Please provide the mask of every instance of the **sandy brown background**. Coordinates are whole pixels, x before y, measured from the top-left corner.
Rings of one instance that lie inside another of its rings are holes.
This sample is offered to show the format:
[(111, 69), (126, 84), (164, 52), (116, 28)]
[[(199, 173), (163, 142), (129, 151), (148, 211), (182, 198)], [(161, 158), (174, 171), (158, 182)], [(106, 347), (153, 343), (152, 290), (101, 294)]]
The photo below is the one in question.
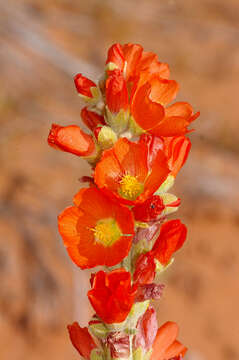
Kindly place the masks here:
[(187, 360), (239, 360), (239, 334), (238, 315), (239, 291), (238, 278), (239, 248), (238, 232), (239, 224), (239, 111), (239, 0), (87, 0), (0, 0), (0, 198), (0, 360), (79, 359), (68, 339), (65, 326), (74, 320), (86, 321), (89, 311), (84, 299), (87, 280), (69, 261), (57, 231), (56, 215), (66, 206), (79, 188), (78, 177), (90, 171), (84, 161), (68, 154), (57, 152), (48, 147), (45, 141), (52, 121), (63, 125), (80, 123), (80, 110), (82, 106), (74, 88), (72, 77), (77, 71), (89, 76), (98, 76), (103, 68), (107, 48), (114, 42), (139, 42), (148, 50), (156, 52), (161, 60), (170, 63), (172, 76), (182, 84), (179, 99), (188, 101), (202, 114), (195, 124), (196, 132), (191, 135), (193, 146), (189, 161), (179, 176), (174, 191), (184, 201), (178, 214), (188, 226), (189, 234), (187, 243), (164, 280), (167, 285), (162, 301), (158, 305), (159, 323), (174, 319), (181, 327), (180, 339), (190, 348)]

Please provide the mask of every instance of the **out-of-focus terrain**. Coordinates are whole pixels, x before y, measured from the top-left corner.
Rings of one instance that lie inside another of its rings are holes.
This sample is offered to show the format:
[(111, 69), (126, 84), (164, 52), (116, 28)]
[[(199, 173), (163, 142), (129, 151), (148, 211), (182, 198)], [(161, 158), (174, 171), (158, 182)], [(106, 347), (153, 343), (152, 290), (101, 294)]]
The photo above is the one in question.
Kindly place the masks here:
[(239, 115), (238, 111), (239, 75), (239, 0), (204, 0), (198, 1), (180, 0), (90, 0), (84, 1), (62, 0), (0, 0), (0, 9), (0, 190), (0, 360), (77, 359), (77, 354), (68, 340), (65, 325), (75, 320), (86, 321), (89, 310), (85, 298), (87, 277), (72, 265), (67, 256), (57, 231), (56, 215), (71, 202), (80, 185), (77, 179), (84, 173), (89, 173), (89, 168), (82, 160), (68, 154), (55, 151), (47, 146), (46, 140), (51, 123), (55, 122), (63, 125), (80, 123), (81, 103), (75, 92), (72, 78), (78, 71), (93, 77), (99, 75), (103, 68), (107, 49), (113, 42), (139, 42), (148, 50), (158, 53), (160, 60), (170, 63), (172, 75), (181, 85), (179, 99), (189, 101), (202, 115), (195, 123), (196, 132), (191, 135), (193, 146), (188, 162), (178, 177), (174, 191), (183, 201), (178, 215), (189, 227), (188, 241), (163, 281), (168, 285), (158, 306), (159, 323), (174, 319), (181, 327), (180, 338), (190, 349), (188, 360), (235, 360), (239, 358), (239, 332), (238, 317), (239, 287), (238, 278), (239, 248), (238, 234), (239, 224)]

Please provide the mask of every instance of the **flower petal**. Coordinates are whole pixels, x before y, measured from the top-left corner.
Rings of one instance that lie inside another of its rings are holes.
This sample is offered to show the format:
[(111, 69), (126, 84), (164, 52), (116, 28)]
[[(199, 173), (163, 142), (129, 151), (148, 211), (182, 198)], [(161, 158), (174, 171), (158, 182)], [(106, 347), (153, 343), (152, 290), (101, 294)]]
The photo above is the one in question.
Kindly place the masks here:
[(48, 144), (53, 147), (63, 151), (72, 153), (78, 156), (89, 156), (93, 154), (95, 150), (95, 144), (93, 138), (89, 135), (84, 132), (81, 128), (75, 125), (72, 125), (64, 127), (54, 124), (53, 123), (48, 138)]
[(160, 104), (152, 100), (150, 96), (151, 90), (151, 84), (147, 82), (137, 90), (132, 100), (131, 107), (131, 111), (132, 115), (138, 126), (147, 131), (154, 128), (161, 122), (164, 117), (165, 112), (164, 107)]
[(79, 94), (92, 98), (93, 96), (91, 91), (91, 87), (96, 87), (96, 84), (91, 80), (85, 77), (81, 74), (77, 74), (74, 78), (75, 85), (77, 90)]
[(108, 55), (107, 57), (106, 64), (110, 63), (114, 63), (117, 67), (119, 69), (122, 71), (123, 71), (125, 61), (123, 52), (122, 47), (119, 43), (116, 43), (111, 46), (108, 51)]
[(121, 73), (118, 69), (111, 72), (107, 80), (106, 81), (106, 102), (109, 109), (112, 113), (118, 113), (121, 109), (126, 110), (128, 106), (128, 93), (126, 84), (126, 80), (124, 78), (122, 73)]
[(161, 264), (166, 265), (170, 260), (174, 252), (181, 248), (186, 239), (187, 231), (186, 225), (182, 224), (180, 220), (176, 219), (177, 220), (172, 220), (168, 221), (161, 226), (159, 237), (157, 239), (152, 250), (156, 258), (159, 260)]
[(153, 346), (153, 351), (151, 356), (151, 360), (164, 360), (169, 358), (165, 357), (165, 353), (169, 347), (175, 340), (178, 334), (179, 329), (177, 324), (171, 321), (167, 322), (158, 329), (156, 337)]
[(179, 341), (175, 340), (168, 348), (165, 353), (165, 358), (167, 359), (171, 359), (173, 358), (181, 355), (183, 357), (187, 351), (187, 348), (182, 344)]
[(91, 111), (86, 107), (84, 107), (81, 111), (81, 117), (85, 125), (92, 131), (99, 125), (105, 125), (104, 117), (100, 115), (93, 111)]
[(74, 322), (72, 325), (68, 325), (68, 329), (71, 341), (73, 345), (77, 350), (80, 354), (82, 356), (86, 359), (90, 359), (90, 355), (92, 350), (97, 347), (87, 328), (86, 327), (82, 328), (81, 328), (77, 322)]
[(137, 64), (139, 63), (140, 59), (143, 49), (141, 45), (128, 43), (123, 46), (123, 51), (125, 60), (127, 61), (126, 74), (126, 79), (127, 81), (131, 81), (134, 76), (136, 75), (137, 71)]
[(171, 102), (176, 96), (177, 92), (178, 92), (179, 86), (177, 82), (173, 80), (171, 80), (163, 79), (158, 76), (155, 76), (150, 79), (151, 87), (151, 91), (150, 96), (152, 100), (164, 106)]
[[(123, 269), (112, 270), (109, 274), (101, 271), (95, 274), (92, 286), (92, 289), (88, 293), (88, 297), (90, 301), (92, 306), (98, 315), (104, 322), (109, 323), (118, 323), (124, 321), (128, 315), (130, 311), (133, 304), (135, 293), (134, 287), (131, 287), (131, 274)], [(98, 282), (98, 276), (100, 279)]]

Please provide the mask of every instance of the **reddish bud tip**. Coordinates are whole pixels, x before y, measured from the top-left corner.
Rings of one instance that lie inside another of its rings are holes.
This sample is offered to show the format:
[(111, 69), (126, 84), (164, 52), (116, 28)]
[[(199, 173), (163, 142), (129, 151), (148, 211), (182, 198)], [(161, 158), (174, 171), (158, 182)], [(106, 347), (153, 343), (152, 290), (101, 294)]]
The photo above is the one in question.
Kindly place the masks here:
[(125, 59), (124, 58), (124, 54), (122, 48), (123, 47), (119, 44), (115, 44), (111, 46), (108, 51), (108, 55), (107, 57), (106, 64), (110, 63), (110, 62), (115, 64), (121, 71), (123, 71)]
[(96, 87), (96, 84), (92, 81), (89, 79), (85, 77), (81, 74), (77, 74), (74, 78), (75, 85), (77, 90), (79, 94), (92, 98), (93, 96), (91, 92), (91, 87)]
[(115, 71), (112, 71), (106, 82), (106, 100), (109, 110), (113, 113), (118, 113), (121, 109), (126, 110), (128, 107), (128, 102), (129, 104), (127, 85), (122, 73), (118, 70), (113, 70)]
[(87, 107), (84, 107), (81, 111), (81, 116), (84, 123), (91, 131), (95, 131), (93, 130), (99, 125), (104, 125), (105, 123), (104, 117), (100, 115), (93, 111), (88, 110)]

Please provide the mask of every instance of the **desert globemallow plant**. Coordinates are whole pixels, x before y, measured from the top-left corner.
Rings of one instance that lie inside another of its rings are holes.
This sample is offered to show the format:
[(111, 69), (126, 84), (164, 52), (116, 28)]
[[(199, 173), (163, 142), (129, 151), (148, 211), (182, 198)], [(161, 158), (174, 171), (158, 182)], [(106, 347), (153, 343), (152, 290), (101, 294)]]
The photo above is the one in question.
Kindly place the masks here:
[(95, 82), (78, 73), (74, 79), (77, 92), (85, 104), (81, 112), (82, 121), (88, 129), (87, 133), (77, 125), (62, 126), (53, 124), (48, 137), (48, 142), (50, 146), (73, 154), (86, 160), (92, 167), (91, 176), (82, 176), (81, 181), (86, 185), (73, 197), (73, 205), (65, 209), (58, 217), (59, 231), (67, 251), (73, 262), (83, 270), (98, 267), (99, 271), (93, 272), (90, 280), (91, 288), (88, 293), (88, 298), (95, 312), (87, 327), (81, 328), (77, 322), (67, 326), (72, 343), (82, 357), (88, 360), (128, 359), (133, 360), (180, 360), (188, 349), (178, 341), (178, 325), (170, 320), (158, 327), (156, 313), (151, 303), (152, 299), (156, 300), (161, 298), (164, 287), (160, 282), (160, 275), (173, 263), (174, 255), (186, 241), (187, 227), (178, 219), (167, 218), (178, 209), (181, 200), (168, 191), (173, 185), (177, 175), (187, 159), (191, 146), (188, 136), (190, 124), (199, 116), (188, 102), (173, 102), (179, 89), (177, 81), (169, 79), (170, 74), (168, 65), (159, 61), (155, 53), (145, 51), (139, 44), (114, 44), (109, 48), (104, 72), (99, 81)]

